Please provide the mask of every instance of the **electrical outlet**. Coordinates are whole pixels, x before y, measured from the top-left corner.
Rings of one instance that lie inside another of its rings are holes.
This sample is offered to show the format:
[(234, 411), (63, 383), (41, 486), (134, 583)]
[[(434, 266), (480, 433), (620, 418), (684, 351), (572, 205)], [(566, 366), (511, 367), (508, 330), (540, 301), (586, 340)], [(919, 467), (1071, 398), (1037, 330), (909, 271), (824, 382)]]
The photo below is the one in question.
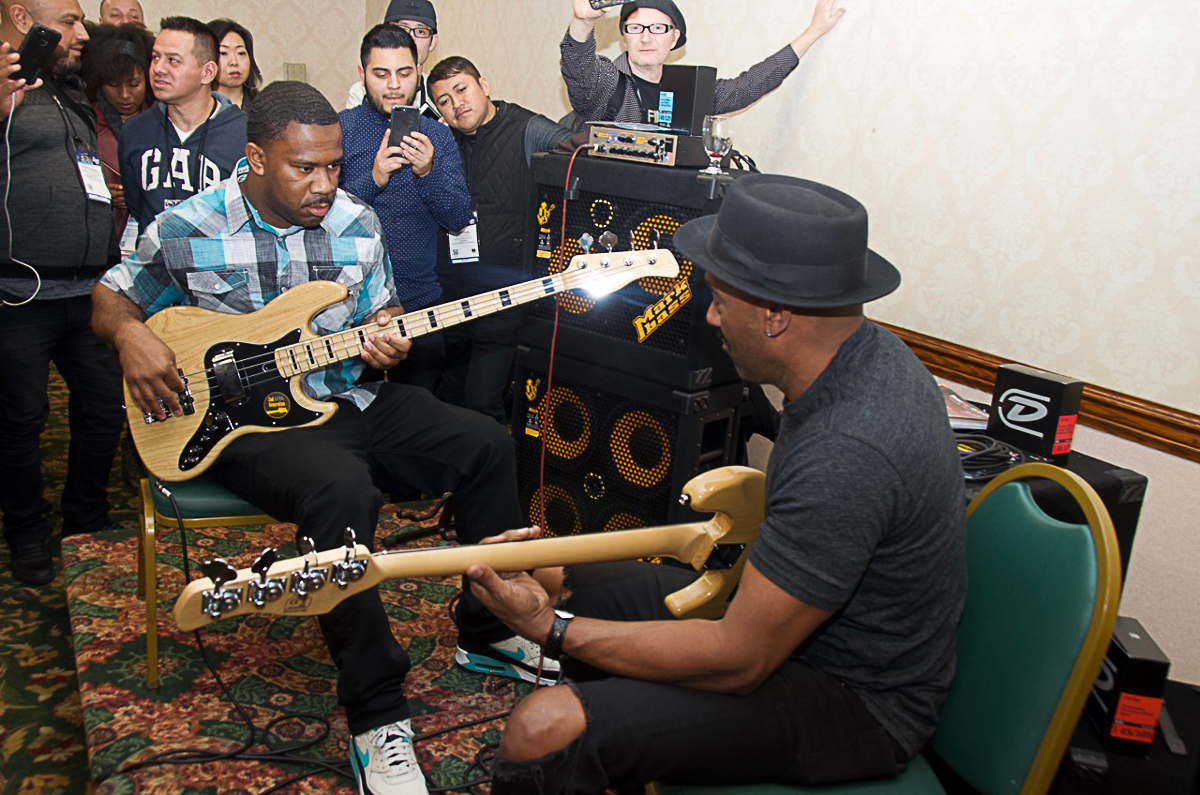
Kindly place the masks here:
[(307, 82), (307, 71), (306, 64), (302, 63), (284, 63), (283, 68), (284, 80)]

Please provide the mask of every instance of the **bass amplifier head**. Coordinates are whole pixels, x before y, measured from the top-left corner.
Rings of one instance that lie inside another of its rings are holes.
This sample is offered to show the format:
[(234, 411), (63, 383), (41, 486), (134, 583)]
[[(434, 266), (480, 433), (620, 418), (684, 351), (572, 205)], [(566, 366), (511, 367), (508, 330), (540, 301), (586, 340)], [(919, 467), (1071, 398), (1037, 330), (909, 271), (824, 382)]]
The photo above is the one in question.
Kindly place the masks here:
[(535, 197), (526, 257), (534, 277), (560, 272), (576, 254), (606, 250), (603, 241), (613, 241), (614, 250), (665, 248), (673, 251), (682, 269), (676, 279), (646, 278), (601, 299), (569, 292), (532, 305), (520, 339), (527, 345), (548, 348), (557, 308), (558, 324), (557, 348), (571, 357), (600, 362), (611, 368), (689, 390), (737, 381), (736, 370), (705, 318), (711, 296), (700, 269), (674, 249), (673, 234), (685, 222), (716, 211), (720, 200), (708, 200), (705, 186), (694, 171), (599, 159), (576, 160), (571, 179), (579, 178), (579, 196), (566, 202), (566, 242), (560, 238), (563, 221), (563, 186), (568, 158), (555, 155), (537, 155), (534, 159)]

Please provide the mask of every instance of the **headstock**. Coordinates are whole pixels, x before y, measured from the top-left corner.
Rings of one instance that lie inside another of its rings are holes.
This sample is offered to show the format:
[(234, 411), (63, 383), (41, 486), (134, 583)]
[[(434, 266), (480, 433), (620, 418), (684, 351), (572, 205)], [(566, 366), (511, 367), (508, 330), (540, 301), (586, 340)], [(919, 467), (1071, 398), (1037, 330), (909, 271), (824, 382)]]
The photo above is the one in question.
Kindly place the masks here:
[(666, 249), (651, 249), (636, 251), (608, 251), (574, 256), (561, 275), (568, 289), (582, 288), (595, 297), (606, 295), (623, 287), (640, 278), (653, 277), (676, 277), (679, 272), (679, 266), (672, 252)]
[(267, 547), (248, 569), (237, 570), (221, 559), (207, 561), (200, 566), (206, 577), (189, 583), (178, 598), (173, 613), (177, 624), (184, 630), (195, 629), (220, 619), (261, 612), (285, 615), (315, 615), (330, 612), (341, 600), (375, 586), (382, 578), (372, 564), (373, 556), (366, 547), (355, 543), (354, 531), (347, 528), (345, 535), (345, 546), (316, 553), (310, 539), (301, 539), (302, 556), (281, 561), (277, 549)]

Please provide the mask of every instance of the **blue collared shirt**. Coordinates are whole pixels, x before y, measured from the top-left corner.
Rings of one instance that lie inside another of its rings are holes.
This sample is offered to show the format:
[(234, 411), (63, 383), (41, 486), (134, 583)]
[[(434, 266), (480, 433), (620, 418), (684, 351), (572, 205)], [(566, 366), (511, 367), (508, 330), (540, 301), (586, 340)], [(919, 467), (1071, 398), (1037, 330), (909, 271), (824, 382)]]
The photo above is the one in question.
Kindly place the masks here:
[(422, 178), (415, 178), (411, 167), (407, 165), (392, 173), (386, 188), (381, 189), (375, 184), (372, 174), (374, 160), (390, 122), (365, 99), (360, 106), (339, 112), (342, 129), (344, 157), (339, 185), (375, 208), (383, 224), (400, 301), (407, 312), (434, 304), (442, 292), (435, 273), (439, 229), (459, 232), (472, 221), (471, 197), (467, 186), (457, 145), (449, 128), (424, 116), (419, 119), (420, 131), (431, 139), (434, 149), (431, 171)]
[[(133, 301), (148, 317), (171, 305), (196, 306), (224, 313), (245, 314), (261, 308), (293, 286), (317, 280), (335, 281), (350, 290), (345, 299), (329, 306), (313, 317), (312, 328), (320, 336), (367, 323), (378, 310), (398, 303), (382, 227), (373, 209), (340, 189), (320, 226), (278, 229), (266, 223), (242, 193), (236, 174), (242, 170), (244, 159), (232, 177), (164, 212), (155, 219), (139, 239), (136, 250), (101, 277), (101, 284)], [(372, 401), (376, 384), (354, 385), (367, 366), (361, 359), (353, 358), (313, 372), (303, 379), (307, 394), (320, 401), (334, 396), (350, 399), (362, 410)]]

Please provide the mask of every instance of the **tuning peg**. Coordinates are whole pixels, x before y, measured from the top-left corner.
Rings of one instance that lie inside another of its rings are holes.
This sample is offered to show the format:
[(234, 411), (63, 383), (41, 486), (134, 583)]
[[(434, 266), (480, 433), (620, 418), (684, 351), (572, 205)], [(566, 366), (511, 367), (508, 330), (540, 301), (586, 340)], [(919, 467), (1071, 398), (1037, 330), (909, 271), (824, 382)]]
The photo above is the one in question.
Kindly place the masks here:
[(578, 238), (578, 242), (585, 254), (589, 254), (595, 241), (593, 237), (589, 233), (585, 232)]
[(599, 240), (600, 244), (606, 248), (610, 254), (619, 241), (616, 235), (611, 230), (607, 230), (600, 236)]
[(215, 620), (223, 614), (237, 608), (241, 600), (241, 588), (224, 588), (224, 584), (237, 578), (237, 571), (221, 558), (203, 562), (200, 566), (201, 572), (213, 582), (214, 586), (211, 590), (204, 592), (201, 607), (202, 612)]
[(344, 532), (344, 543), (346, 547), (352, 551), (354, 549), (356, 542), (356, 533), (351, 527), (347, 527)]
[(213, 582), (216, 590), (220, 590), (225, 583), (237, 578), (237, 571), (223, 559), (218, 558), (201, 563), (200, 568), (201, 572)]
[(660, 241), (660, 231), (656, 228), (651, 228), (650, 233), (650, 249), (658, 249)]
[(306, 555), (315, 551), (315, 543), (313, 539), (307, 535), (298, 539), (297, 544), (301, 554)]
[(332, 566), (331, 579), (335, 584), (344, 589), (352, 582), (360, 579), (365, 575), (370, 557), (359, 560), (355, 560), (355, 533), (350, 527), (345, 530), (346, 550), (344, 561), (335, 562)]
[(257, 607), (263, 607), (266, 602), (275, 600), (281, 597), (284, 591), (284, 579), (279, 577), (273, 578), (268, 578), (268, 571), (280, 557), (277, 548), (267, 547), (254, 562), (251, 567), (251, 571), (258, 574), (260, 579), (249, 583), (248, 601)]
[(268, 570), (279, 558), (279, 553), (277, 549), (273, 547), (266, 547), (251, 566), (251, 571), (259, 575), (262, 580), (266, 580)]

